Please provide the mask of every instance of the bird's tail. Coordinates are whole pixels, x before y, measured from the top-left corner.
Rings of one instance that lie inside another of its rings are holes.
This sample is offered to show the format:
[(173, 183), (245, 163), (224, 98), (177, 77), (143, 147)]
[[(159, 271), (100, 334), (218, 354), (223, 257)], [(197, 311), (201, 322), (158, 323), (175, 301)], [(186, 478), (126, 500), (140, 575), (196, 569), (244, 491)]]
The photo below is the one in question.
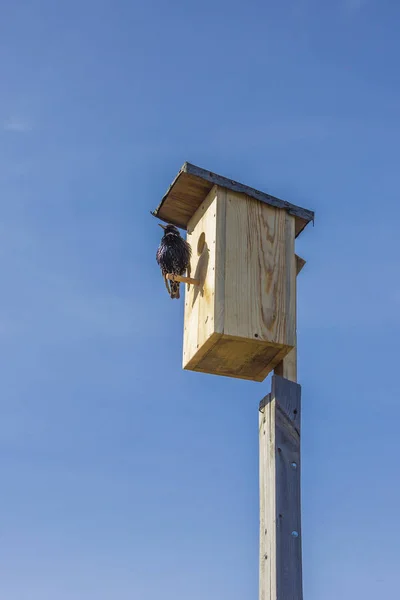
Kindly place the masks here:
[(172, 299), (176, 298), (177, 299), (181, 298), (180, 297), (180, 283), (176, 281), (170, 281), (170, 294)]

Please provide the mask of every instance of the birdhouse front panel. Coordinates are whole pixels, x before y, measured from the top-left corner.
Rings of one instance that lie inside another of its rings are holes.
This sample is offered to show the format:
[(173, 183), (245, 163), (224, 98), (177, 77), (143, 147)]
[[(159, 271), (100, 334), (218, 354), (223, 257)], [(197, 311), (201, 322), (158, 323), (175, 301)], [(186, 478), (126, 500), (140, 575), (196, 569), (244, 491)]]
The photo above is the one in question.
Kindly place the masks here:
[(187, 239), (192, 246), (191, 277), (200, 281), (198, 286), (186, 286), (185, 297), (184, 346), (183, 365), (185, 369), (258, 381), (262, 381), (295, 345), (296, 277), (296, 262), (294, 250), (295, 230), (295, 217), (283, 209), (268, 205), (242, 193), (215, 185), (190, 219), (187, 226)]

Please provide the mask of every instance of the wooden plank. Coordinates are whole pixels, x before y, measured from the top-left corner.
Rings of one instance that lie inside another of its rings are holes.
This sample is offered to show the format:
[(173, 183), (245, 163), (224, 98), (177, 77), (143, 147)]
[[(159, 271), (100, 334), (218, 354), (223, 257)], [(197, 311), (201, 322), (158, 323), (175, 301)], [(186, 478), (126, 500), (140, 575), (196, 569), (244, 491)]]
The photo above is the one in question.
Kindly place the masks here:
[(226, 219), (227, 189), (215, 187), (218, 195), (216, 209), (216, 222), (215, 251), (215, 290), (214, 303), (215, 325), (215, 332), (224, 333), (225, 317), (225, 264), (226, 258), (225, 254), (226, 250)]
[(271, 393), (261, 401), (259, 415), (259, 434), (260, 508), (260, 567), (259, 600), (302, 600), (302, 540), (301, 536), (300, 451), (301, 387), (297, 384), (273, 375)]
[(202, 372), (254, 381), (263, 381), (267, 375), (282, 358), (282, 357), (288, 350), (279, 346), (264, 342), (231, 336), (221, 335), (209, 351), (206, 352), (200, 351), (196, 354), (196, 361), (191, 364), (193, 370)]
[[(291, 323), (294, 328), (292, 332), (292, 338), (294, 341), (294, 346), (286, 356), (275, 367), (274, 371), (276, 375), (287, 379), (293, 382), (297, 382), (297, 280), (295, 276), (292, 282), (292, 294), (291, 298), (290, 309), (295, 318)], [(290, 260), (290, 255), (295, 262), (294, 249), (291, 249), (287, 244), (288, 260)]]
[[(197, 360), (211, 348), (219, 337), (213, 336), (216, 332), (215, 327), (215, 248), (216, 232), (217, 188), (214, 187), (188, 223), (187, 240), (192, 248), (191, 269), (190, 276), (194, 279), (201, 281), (199, 286), (185, 286), (184, 336), (183, 353), (183, 368), (192, 368), (195, 363), (192, 359), (197, 355)], [(212, 337), (212, 342), (207, 341)]]
[[(295, 319), (294, 320), (294, 336), (295, 344), (293, 349), (284, 357), (282, 361), (278, 363), (274, 370), (275, 374), (294, 382), (297, 382), (297, 276), (293, 282), (294, 294), (293, 298), (294, 302), (294, 306), (292, 306), (292, 310), (294, 310)], [(306, 261), (295, 254), (294, 256), (296, 267), (296, 277)], [(292, 249), (287, 246), (288, 253), (294, 254), (294, 245)]]
[[(259, 562), (259, 600), (277, 600), (276, 561), (276, 495), (275, 442), (275, 414), (271, 402), (271, 393), (260, 403), (259, 418), (259, 475), (260, 497), (260, 528), (259, 541), (260, 545)], [(268, 427), (272, 428), (270, 434)]]
[(249, 197), (242, 198), (239, 193), (227, 191), (226, 218), (226, 235), (225, 294), (224, 303), (225, 315), (224, 334), (292, 347), (295, 345), (295, 281), (296, 277), (294, 255), (294, 217), (286, 212), (259, 202)]
[(296, 229), (296, 236), (298, 236), (308, 223), (314, 220), (314, 212), (303, 208), (235, 181), (188, 163), (185, 163), (171, 185), (158, 206), (152, 213), (157, 218), (176, 225), (185, 230), (190, 219), (214, 185), (248, 196), (270, 206), (283, 209), (295, 217)]
[(287, 339), (290, 340), (293, 347), (291, 353), (295, 352), (296, 360), (296, 371), (294, 381), (296, 380), (297, 372), (297, 355), (296, 351), (297, 335), (297, 293), (296, 284), (297, 282), (295, 250), (295, 225), (293, 217), (285, 212), (285, 232), (284, 236), (285, 258), (285, 278), (284, 282), (285, 288), (285, 313), (291, 317), (286, 319), (287, 329)]
[(308, 222), (314, 220), (314, 212), (295, 205), (266, 193), (259, 191), (254, 188), (248, 186), (227, 178), (206, 170), (186, 162), (183, 168), (186, 173), (200, 178), (211, 183), (235, 192), (244, 194), (269, 205), (287, 210), (291, 214), (300, 217)]

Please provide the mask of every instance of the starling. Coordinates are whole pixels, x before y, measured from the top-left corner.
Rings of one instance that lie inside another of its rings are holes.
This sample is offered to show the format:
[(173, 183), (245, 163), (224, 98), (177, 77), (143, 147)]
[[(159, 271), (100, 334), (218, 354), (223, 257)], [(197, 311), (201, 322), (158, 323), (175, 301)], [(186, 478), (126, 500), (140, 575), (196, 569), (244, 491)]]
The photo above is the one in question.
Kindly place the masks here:
[(190, 264), (191, 248), (188, 242), (182, 238), (178, 229), (173, 225), (169, 224), (165, 226), (158, 223), (164, 230), (164, 234), (161, 240), (156, 256), (157, 262), (161, 269), (165, 284), (172, 299), (174, 298), (179, 299), (180, 295), (179, 291), (180, 283), (176, 281), (171, 281), (166, 279), (166, 274), (184, 275)]

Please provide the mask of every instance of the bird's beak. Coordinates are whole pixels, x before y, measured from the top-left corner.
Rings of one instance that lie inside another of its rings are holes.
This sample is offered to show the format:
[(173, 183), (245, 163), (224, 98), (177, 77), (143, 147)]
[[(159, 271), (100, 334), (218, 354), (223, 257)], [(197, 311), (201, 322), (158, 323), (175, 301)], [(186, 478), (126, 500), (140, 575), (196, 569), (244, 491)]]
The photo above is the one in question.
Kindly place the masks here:
[(166, 226), (165, 226), (160, 223), (158, 223), (159, 226), (165, 230)]

